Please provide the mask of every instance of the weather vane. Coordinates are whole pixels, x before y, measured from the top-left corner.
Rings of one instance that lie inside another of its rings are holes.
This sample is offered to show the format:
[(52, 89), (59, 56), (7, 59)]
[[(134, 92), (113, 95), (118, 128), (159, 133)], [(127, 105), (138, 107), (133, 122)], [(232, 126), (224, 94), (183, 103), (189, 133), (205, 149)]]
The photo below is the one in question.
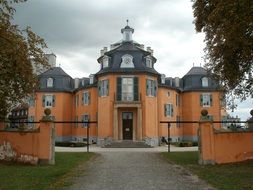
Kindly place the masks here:
[(127, 27), (128, 25), (129, 20), (127, 18), (126, 23), (127, 21)]

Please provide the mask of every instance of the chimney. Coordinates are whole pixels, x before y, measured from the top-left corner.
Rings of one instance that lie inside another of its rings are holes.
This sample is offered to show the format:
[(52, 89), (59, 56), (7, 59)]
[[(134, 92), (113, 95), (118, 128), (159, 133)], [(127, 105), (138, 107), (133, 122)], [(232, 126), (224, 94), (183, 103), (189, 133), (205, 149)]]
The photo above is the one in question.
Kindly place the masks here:
[(74, 87), (76, 90), (79, 86), (79, 78), (75, 78), (74, 81)]
[(141, 44), (140, 47), (143, 51), (144, 49), (144, 44)]
[(152, 56), (153, 56), (154, 50), (150, 49), (152, 50), (150, 51)]
[(100, 56), (103, 56), (104, 54), (104, 50), (102, 50), (104, 49), (100, 50)]
[(89, 76), (89, 83), (92, 84), (94, 83), (94, 76), (95, 75), (91, 74)]
[(52, 53), (50, 54), (45, 54), (46, 57), (50, 66), (53, 67), (57, 66), (56, 65), (56, 55)]
[(151, 52), (151, 47), (147, 47), (147, 51), (150, 52)]

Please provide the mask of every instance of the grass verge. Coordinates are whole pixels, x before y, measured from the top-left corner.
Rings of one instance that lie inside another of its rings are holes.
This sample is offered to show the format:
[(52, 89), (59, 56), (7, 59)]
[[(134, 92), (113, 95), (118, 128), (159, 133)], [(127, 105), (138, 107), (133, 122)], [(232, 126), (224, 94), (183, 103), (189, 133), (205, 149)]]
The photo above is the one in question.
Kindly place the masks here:
[(77, 175), (75, 172), (79, 165), (90, 159), (94, 154), (92, 153), (72, 153), (56, 152), (56, 164), (53, 166), (40, 166), (42, 165), (36, 166), (24, 165), (9, 163), (0, 163), (0, 190), (7, 190), (11, 189), (28, 190), (26, 189), (33, 190), (37, 190), (54, 189), (52, 190), (62, 189), (63, 186), (71, 185), (73, 176)]
[(241, 163), (233, 164), (216, 165), (212, 165), (204, 166), (198, 165), (198, 152), (173, 152), (171, 153), (162, 153), (164, 157), (166, 157), (169, 161), (182, 166), (189, 170), (210, 184), (214, 187), (218, 189), (225, 190), (246, 190), (253, 189), (253, 161)]

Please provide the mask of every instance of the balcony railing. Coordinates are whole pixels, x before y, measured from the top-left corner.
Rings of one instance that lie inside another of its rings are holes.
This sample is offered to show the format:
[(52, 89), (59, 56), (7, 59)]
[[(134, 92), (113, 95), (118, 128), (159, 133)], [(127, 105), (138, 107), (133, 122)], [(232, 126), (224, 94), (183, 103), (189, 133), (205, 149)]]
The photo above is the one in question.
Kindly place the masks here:
[(114, 93), (114, 101), (121, 102), (134, 102), (141, 101), (141, 94), (139, 93), (140, 94), (128, 93), (119, 93), (121, 94), (117, 93)]

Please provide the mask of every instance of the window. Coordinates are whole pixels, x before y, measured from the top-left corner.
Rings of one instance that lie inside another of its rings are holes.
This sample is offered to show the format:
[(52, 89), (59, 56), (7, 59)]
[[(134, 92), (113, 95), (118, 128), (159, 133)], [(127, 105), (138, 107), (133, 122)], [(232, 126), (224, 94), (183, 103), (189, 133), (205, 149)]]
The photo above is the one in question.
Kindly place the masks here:
[(54, 83), (53, 78), (48, 78), (47, 81), (47, 87), (53, 87), (53, 81)]
[(78, 122), (77, 124), (78, 120), (78, 116), (75, 116), (75, 122), (76, 120), (75, 127), (78, 127)]
[(54, 107), (55, 105), (55, 95), (43, 95), (43, 99), (42, 97), (43, 101), (43, 107)]
[(109, 80), (103, 80), (99, 81), (98, 85), (99, 91), (99, 96), (108, 96), (109, 94)]
[(176, 106), (180, 106), (180, 98), (179, 94), (176, 94)]
[(152, 59), (150, 57), (146, 57), (146, 67), (152, 68)]
[(138, 96), (138, 77), (118, 77), (117, 80), (117, 93), (116, 97), (117, 101), (138, 101), (139, 97)]
[(212, 106), (212, 95), (209, 93), (204, 93), (200, 95), (200, 102), (201, 106), (205, 107), (209, 107)]
[[(84, 114), (82, 117), (82, 121), (84, 122), (88, 122), (89, 120), (89, 115), (88, 114)], [(83, 123), (83, 127), (85, 127), (85, 128), (89, 126), (89, 124), (87, 123)]]
[(168, 98), (170, 95), (170, 91), (168, 91), (167, 94)]
[(165, 110), (164, 109), (165, 116), (169, 116), (172, 117), (173, 115), (173, 104), (165, 104), (164, 108)]
[(156, 81), (154, 80), (148, 79), (146, 80), (146, 84), (147, 88), (146, 86), (146, 92), (147, 96), (154, 96), (155, 97), (156, 96), (157, 86)]
[(104, 68), (108, 67), (109, 63), (109, 57), (108, 56), (104, 56), (103, 59), (103, 68)]
[(75, 102), (76, 108), (79, 104), (79, 95), (76, 95), (75, 98)]
[(121, 68), (134, 68), (133, 59), (133, 57), (131, 56), (132, 55), (126, 54), (122, 56)]
[(133, 78), (122, 78), (122, 100), (125, 101), (133, 101), (134, 97), (133, 92)]
[(87, 92), (83, 92), (82, 103), (82, 104), (87, 105), (90, 103), (90, 93), (86, 91)]
[(28, 98), (28, 103), (30, 107), (34, 107), (35, 103), (35, 98), (32, 96)]
[[(176, 116), (176, 121), (179, 122), (180, 120), (180, 116)], [(181, 126), (180, 123), (176, 123), (176, 126), (179, 127)]]
[[(34, 122), (34, 116), (29, 116), (28, 118), (28, 122)], [(28, 125), (31, 129), (32, 128), (34, 127), (34, 123), (28, 123)]]
[(203, 77), (202, 80), (202, 87), (208, 87), (208, 78), (207, 77)]

